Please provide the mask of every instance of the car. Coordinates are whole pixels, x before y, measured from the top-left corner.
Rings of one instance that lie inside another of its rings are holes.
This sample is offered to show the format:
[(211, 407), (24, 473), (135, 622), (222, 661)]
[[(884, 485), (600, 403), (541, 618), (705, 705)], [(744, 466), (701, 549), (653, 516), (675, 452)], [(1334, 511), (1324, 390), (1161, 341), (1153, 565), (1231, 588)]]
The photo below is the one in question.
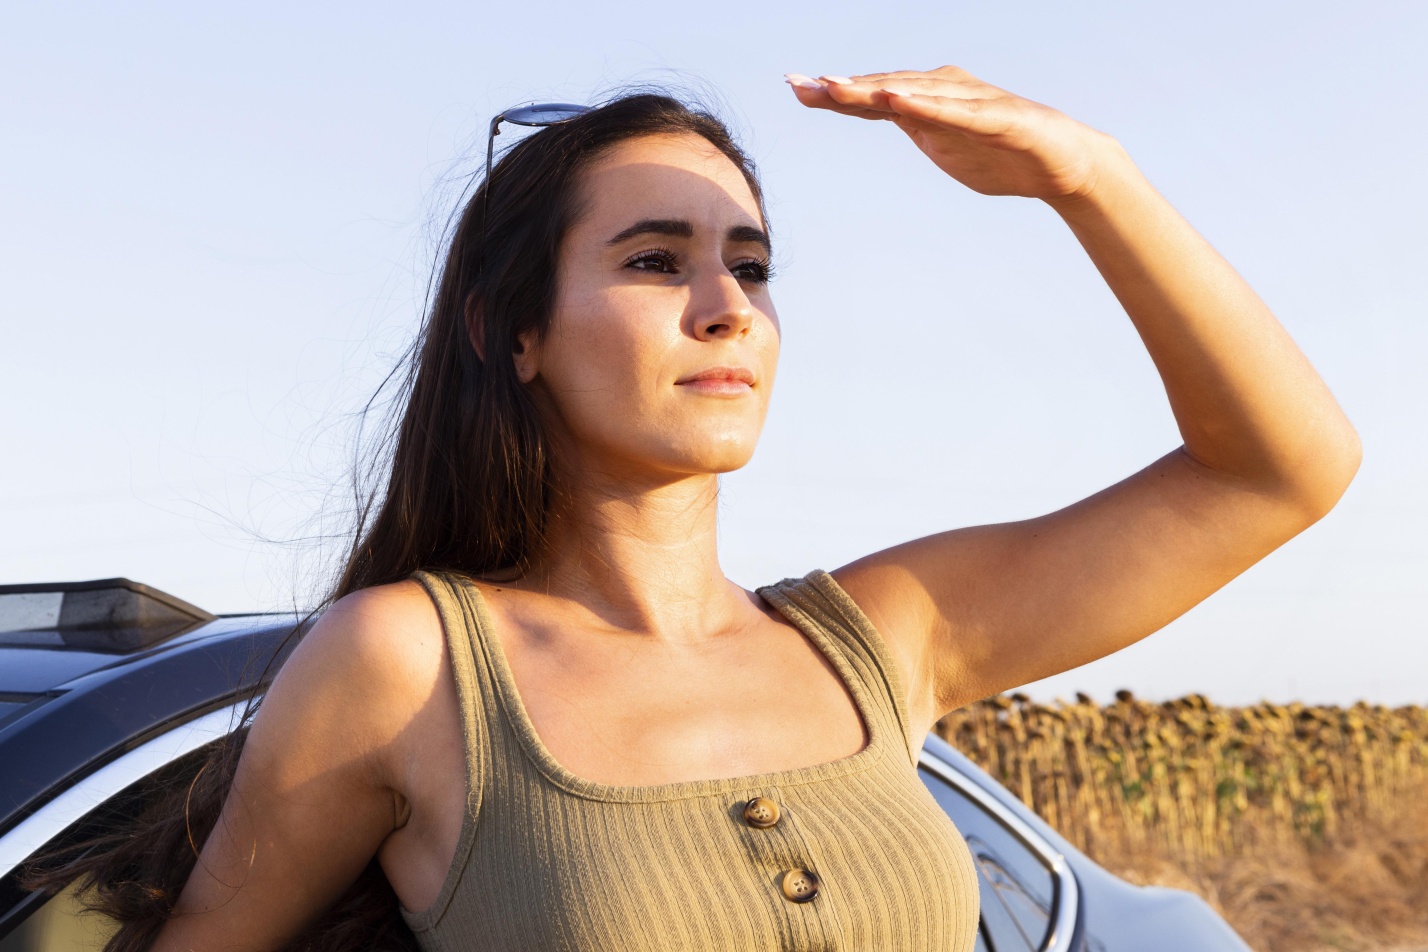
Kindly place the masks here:
[[(266, 684), (295, 640), (289, 637), (300, 619), (286, 614), (212, 615), (169, 594), (123, 578), (83, 582), (0, 586), (0, 952), (43, 952), (100, 946), (106, 925), (84, 911), (71, 889), (52, 895), (22, 890), (18, 875), (36, 855), (103, 831), (141, 808), (146, 787), (237, 727), (247, 697)], [(979, 952), (1127, 952), (1152, 948), (1162, 952), (1247, 952), (1248, 946), (1202, 899), (1185, 891), (1127, 884), (1086, 857), (983, 770), (935, 735), (929, 735), (920, 751), (920, 777), (966, 839), (978, 872), (982, 915), (976, 947)]]

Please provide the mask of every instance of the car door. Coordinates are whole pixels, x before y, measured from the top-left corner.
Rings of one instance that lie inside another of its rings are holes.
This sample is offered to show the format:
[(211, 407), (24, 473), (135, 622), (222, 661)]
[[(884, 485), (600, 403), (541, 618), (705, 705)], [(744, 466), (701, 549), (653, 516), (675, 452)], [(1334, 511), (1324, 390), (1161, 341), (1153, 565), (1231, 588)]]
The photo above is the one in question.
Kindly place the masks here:
[(1056, 849), (982, 787), (981, 783), (958, 770), (929, 747), (922, 752), (918, 771), (924, 783), (965, 838), (976, 867), (980, 891), (981, 917), (976, 952), (1070, 952), (1074, 947), (1079, 896), (1075, 875)]

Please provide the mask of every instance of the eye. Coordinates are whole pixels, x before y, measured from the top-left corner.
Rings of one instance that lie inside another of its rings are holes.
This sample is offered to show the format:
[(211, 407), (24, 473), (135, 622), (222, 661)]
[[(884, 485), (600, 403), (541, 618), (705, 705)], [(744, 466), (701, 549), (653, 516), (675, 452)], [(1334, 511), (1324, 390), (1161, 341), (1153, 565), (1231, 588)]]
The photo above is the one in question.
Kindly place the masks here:
[(730, 271), (743, 280), (759, 284), (767, 284), (772, 277), (772, 266), (768, 260), (752, 259), (735, 264)]
[(625, 266), (635, 270), (650, 271), (658, 273), (676, 273), (678, 261), (674, 253), (666, 249), (650, 249), (634, 255), (625, 262)]

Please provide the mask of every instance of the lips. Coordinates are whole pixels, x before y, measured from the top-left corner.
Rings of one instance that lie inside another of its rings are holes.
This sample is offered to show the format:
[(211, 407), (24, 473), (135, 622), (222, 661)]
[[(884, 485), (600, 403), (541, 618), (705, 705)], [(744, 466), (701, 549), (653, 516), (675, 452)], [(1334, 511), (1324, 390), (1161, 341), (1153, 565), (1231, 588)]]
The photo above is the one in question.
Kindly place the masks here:
[(676, 381), (676, 385), (701, 394), (713, 396), (739, 396), (751, 392), (755, 382), (755, 377), (751, 371), (740, 367), (715, 367), (687, 376)]
[(720, 381), (732, 383), (739, 383), (752, 387), (755, 379), (751, 371), (737, 367), (716, 367), (676, 380), (676, 385), (682, 385), (706, 381)]

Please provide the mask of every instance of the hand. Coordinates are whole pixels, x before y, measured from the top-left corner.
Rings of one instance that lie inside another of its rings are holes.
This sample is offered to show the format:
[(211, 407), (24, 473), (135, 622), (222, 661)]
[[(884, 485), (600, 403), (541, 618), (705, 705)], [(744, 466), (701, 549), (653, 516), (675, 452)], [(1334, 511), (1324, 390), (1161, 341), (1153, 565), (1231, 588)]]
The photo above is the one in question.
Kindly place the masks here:
[(1017, 195), (1054, 202), (1083, 197), (1092, 192), (1101, 169), (1120, 152), (1115, 140), (1057, 111), (983, 82), (954, 65), (925, 72), (901, 71), (846, 77), (824, 76), (817, 80), (791, 73), (787, 78), (801, 104), (863, 118), (893, 121), (943, 171), (980, 194)]

